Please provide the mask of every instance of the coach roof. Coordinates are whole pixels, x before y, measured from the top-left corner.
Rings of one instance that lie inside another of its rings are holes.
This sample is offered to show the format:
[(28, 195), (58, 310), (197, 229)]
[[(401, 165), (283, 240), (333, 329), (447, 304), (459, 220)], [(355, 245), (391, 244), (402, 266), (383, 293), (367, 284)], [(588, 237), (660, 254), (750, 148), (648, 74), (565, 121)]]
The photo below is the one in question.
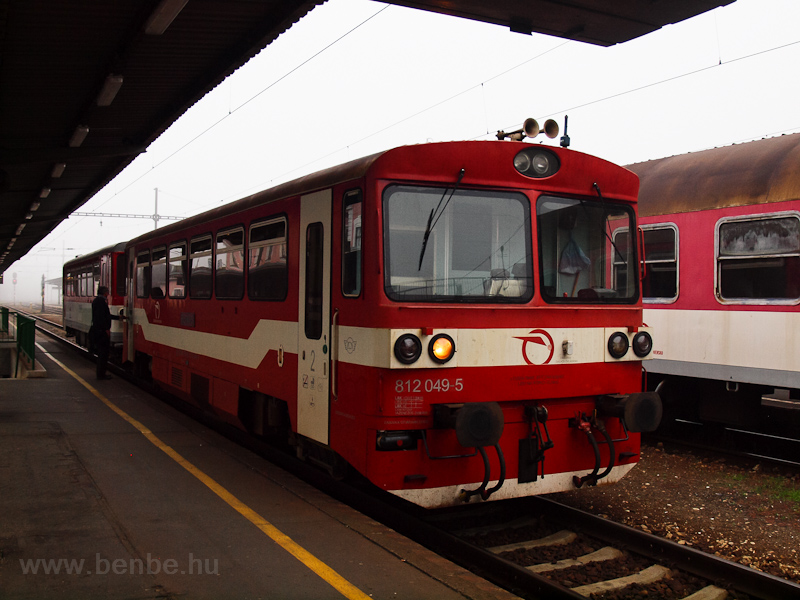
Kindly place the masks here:
[(717, 208), (769, 203), (800, 199), (800, 133), (788, 135), (638, 163), (627, 167), (640, 177), (639, 210), (640, 217), (706, 210)]

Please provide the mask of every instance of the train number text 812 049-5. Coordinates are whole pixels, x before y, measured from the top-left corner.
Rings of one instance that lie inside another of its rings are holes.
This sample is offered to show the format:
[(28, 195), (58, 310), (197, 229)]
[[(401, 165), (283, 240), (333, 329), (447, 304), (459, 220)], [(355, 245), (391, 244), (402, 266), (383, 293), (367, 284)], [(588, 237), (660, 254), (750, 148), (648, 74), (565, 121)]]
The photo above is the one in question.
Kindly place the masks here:
[(445, 378), (437, 379), (412, 379), (406, 380), (398, 379), (395, 383), (395, 393), (419, 393), (424, 392), (428, 393), (439, 392), (447, 392), (452, 391), (459, 392), (463, 391), (464, 387), (463, 380), (459, 378), (452, 380)]

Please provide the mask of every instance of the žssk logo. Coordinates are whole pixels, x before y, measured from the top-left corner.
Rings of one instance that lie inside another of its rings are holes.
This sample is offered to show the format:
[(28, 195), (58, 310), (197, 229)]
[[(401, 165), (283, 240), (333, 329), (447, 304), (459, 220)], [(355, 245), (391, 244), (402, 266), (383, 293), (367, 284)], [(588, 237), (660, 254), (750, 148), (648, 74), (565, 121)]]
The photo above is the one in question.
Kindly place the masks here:
[(530, 331), (529, 335), (524, 337), (514, 337), (523, 341), (522, 348), (522, 354), (525, 361), (528, 365), (541, 365), (548, 364), (552, 359), (554, 352), (554, 344), (552, 338), (549, 333), (542, 329), (535, 329)]

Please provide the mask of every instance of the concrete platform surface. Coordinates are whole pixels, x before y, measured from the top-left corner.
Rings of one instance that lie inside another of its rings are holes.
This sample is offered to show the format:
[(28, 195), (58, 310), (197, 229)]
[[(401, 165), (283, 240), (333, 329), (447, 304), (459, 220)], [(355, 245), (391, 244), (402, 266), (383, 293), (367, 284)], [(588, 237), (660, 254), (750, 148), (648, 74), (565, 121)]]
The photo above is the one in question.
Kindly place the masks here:
[(120, 379), (94, 381), (94, 365), (40, 336), (36, 355), (48, 372), (47, 379), (0, 380), (0, 599), (78, 598), (307, 599), (373, 598), (392, 599), (505, 599), (513, 596), (332, 499)]

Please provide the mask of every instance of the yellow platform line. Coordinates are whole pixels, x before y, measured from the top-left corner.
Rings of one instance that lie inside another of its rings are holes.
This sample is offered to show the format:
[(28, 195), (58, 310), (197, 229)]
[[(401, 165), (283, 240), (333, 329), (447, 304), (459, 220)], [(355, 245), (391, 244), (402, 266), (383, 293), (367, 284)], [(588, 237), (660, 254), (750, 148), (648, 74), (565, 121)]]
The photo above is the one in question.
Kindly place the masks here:
[(129, 423), (141, 433), (154, 445), (161, 450), (215, 493), (224, 501), (257, 527), (274, 541), (347, 598), (355, 600), (367, 600), (371, 598), (322, 561), (306, 550), (245, 504), (209, 476), (199, 469), (162, 441), (140, 422), (118, 407), (79, 375), (48, 353), (48, 358), (53, 361), (113, 411)]

